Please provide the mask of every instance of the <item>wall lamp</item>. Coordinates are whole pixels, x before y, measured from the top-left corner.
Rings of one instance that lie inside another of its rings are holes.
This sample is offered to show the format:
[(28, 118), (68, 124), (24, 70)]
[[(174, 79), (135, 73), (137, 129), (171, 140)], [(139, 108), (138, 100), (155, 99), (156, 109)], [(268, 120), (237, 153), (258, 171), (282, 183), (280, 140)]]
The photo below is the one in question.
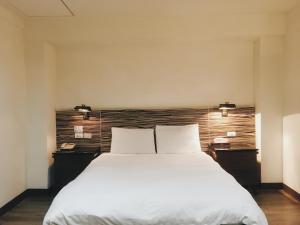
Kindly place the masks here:
[(223, 117), (227, 117), (228, 115), (228, 111), (236, 108), (236, 105), (228, 102), (226, 102), (224, 103), (219, 105), (219, 110), (222, 110), (222, 115)]
[(90, 114), (92, 110), (90, 106), (87, 106), (83, 104), (80, 106), (78, 106), (74, 107), (74, 110), (79, 112), (83, 113), (83, 118), (84, 120), (88, 120), (90, 118)]

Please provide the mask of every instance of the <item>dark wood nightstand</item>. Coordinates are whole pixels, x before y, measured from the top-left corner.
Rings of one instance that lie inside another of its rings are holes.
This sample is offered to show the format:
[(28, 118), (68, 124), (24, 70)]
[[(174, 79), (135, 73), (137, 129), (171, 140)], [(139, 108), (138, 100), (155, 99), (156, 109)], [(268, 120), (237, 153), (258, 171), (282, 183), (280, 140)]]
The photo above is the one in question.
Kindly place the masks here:
[(208, 151), (209, 155), (211, 155), (215, 161), (217, 161), (223, 169), (229, 173), (243, 186), (247, 188), (255, 189), (260, 185), (261, 181), (261, 172), (260, 165), (257, 160), (257, 156), (258, 150), (256, 149), (234, 148), (236, 149), (221, 149), (210, 147)]
[(53, 192), (57, 192), (71, 181), (75, 179), (89, 164), (90, 162), (101, 154), (100, 148), (84, 148), (80, 147), (82, 148), (77, 148), (71, 151), (57, 151), (53, 153), (54, 162), (53, 167)]

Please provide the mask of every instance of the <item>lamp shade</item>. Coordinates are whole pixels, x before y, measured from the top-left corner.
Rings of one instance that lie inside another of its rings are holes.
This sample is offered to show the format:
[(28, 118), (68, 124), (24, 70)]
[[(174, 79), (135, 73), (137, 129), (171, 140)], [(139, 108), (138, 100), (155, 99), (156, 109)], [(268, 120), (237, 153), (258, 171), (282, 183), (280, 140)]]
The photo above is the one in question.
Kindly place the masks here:
[(228, 111), (236, 108), (236, 105), (228, 102), (226, 102), (224, 103), (219, 105), (219, 110), (222, 110), (222, 115), (223, 117), (227, 117), (228, 115)]
[(226, 110), (235, 109), (236, 108), (236, 104), (228, 103), (230, 102), (226, 102), (224, 103), (219, 105), (219, 109), (222, 110)]
[(83, 104), (80, 106), (78, 106), (74, 107), (74, 110), (84, 113), (88, 113), (92, 111), (91, 107), (89, 106), (87, 106)]

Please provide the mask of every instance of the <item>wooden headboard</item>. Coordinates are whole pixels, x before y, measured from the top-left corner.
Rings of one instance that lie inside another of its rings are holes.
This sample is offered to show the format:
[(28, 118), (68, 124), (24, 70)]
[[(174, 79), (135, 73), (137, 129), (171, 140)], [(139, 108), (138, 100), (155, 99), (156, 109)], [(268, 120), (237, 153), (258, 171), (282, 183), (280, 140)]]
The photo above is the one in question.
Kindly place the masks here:
[[(89, 122), (82, 120), (82, 116), (76, 112), (72, 111), (63, 111), (57, 112), (57, 146), (64, 142), (74, 142), (79, 145), (98, 146), (100, 145), (103, 152), (109, 152), (111, 141), (111, 127), (144, 128), (155, 128), (155, 125), (184, 125), (198, 123), (199, 127), (200, 137), (202, 149), (206, 150), (209, 143), (217, 136), (225, 136), (227, 131), (236, 131), (238, 136), (230, 139), (232, 147), (246, 147), (255, 148), (255, 107), (246, 107), (234, 109), (230, 111), (228, 117), (222, 117), (220, 111), (214, 108), (198, 109), (178, 109), (136, 110), (102, 110), (94, 111)], [(93, 133), (93, 138), (90, 140), (74, 139), (73, 125), (83, 125), (87, 132)]]

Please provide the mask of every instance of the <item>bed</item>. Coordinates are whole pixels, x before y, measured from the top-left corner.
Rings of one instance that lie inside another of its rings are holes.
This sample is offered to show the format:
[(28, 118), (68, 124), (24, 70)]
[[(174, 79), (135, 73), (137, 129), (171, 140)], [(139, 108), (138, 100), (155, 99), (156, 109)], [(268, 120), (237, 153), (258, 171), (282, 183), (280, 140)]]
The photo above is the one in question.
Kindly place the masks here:
[(247, 190), (240, 186), (232, 176), (225, 171), (204, 152), (189, 154), (119, 154), (105, 153), (93, 161), (77, 178), (62, 189), (55, 198), (44, 219), (43, 225), (175, 225), (218, 225), (223, 224), (268, 225), (266, 217)]

